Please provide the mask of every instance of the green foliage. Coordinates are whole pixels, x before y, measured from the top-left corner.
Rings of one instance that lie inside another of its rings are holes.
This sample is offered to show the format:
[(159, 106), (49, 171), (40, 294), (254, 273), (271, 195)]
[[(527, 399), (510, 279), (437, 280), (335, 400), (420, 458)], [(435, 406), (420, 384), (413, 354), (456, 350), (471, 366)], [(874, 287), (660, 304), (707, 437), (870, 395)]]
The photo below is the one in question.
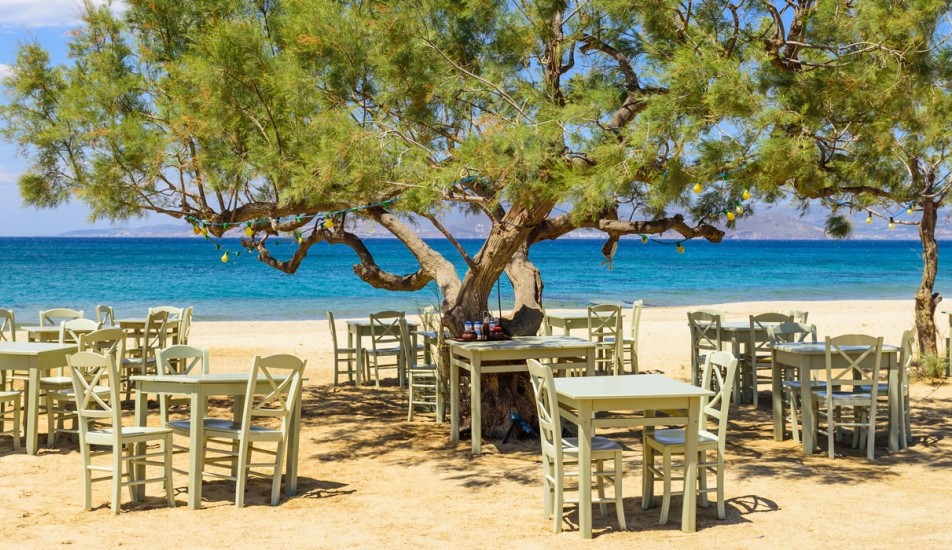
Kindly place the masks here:
[(924, 380), (933, 385), (938, 385), (942, 383), (945, 377), (947, 366), (947, 359), (938, 354), (922, 354), (916, 360), (913, 365), (913, 378), (920, 380)]

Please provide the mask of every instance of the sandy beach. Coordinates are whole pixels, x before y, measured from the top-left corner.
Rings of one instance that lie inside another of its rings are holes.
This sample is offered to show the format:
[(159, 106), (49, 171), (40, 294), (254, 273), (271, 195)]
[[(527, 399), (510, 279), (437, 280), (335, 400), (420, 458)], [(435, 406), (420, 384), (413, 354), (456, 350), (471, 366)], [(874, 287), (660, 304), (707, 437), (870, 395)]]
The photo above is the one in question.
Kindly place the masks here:
[[(604, 519), (595, 511), (593, 541), (580, 540), (575, 511), (566, 515), (565, 531), (557, 536), (543, 517), (541, 470), (536, 440), (484, 440), (482, 456), (472, 457), (467, 439), (451, 445), (448, 424), (435, 424), (427, 414), (408, 424), (404, 391), (392, 384), (381, 388), (331, 385), (331, 341), (326, 321), (193, 323), (190, 344), (209, 348), (213, 373), (246, 371), (253, 356), (287, 352), (308, 359), (301, 440), (299, 494), (272, 507), (267, 504), (270, 482), (251, 481), (243, 510), (233, 507), (234, 488), (225, 482), (205, 481), (203, 510), (186, 508), (186, 476), (175, 476), (177, 508), (167, 509), (158, 486), (149, 486), (145, 504), (133, 505), (124, 491), (122, 514), (111, 515), (108, 484), (94, 485), (92, 512), (82, 510), (81, 458), (77, 446), (64, 439), (35, 457), (12, 451), (10, 437), (0, 437), (0, 542), (3, 546), (96, 548), (151, 544), (189, 548), (422, 548), (553, 548), (604, 547), (701, 548), (713, 543), (734, 548), (804, 547), (818, 544), (833, 548), (945, 548), (952, 544), (952, 528), (946, 518), (952, 465), (952, 386), (914, 382), (911, 392), (913, 446), (890, 453), (881, 434), (874, 462), (841, 444), (843, 455), (831, 460), (824, 454), (805, 457), (794, 442), (772, 440), (770, 403), (732, 408), (727, 451), (727, 520), (716, 519), (716, 507), (699, 508), (696, 534), (680, 532), (680, 497), (675, 497), (668, 526), (657, 525), (659, 509), (641, 510), (641, 429), (621, 429), (605, 433), (625, 445), (624, 505), (629, 532), (617, 532), (612, 510)], [(807, 309), (820, 337), (856, 332), (883, 336), (887, 343), (898, 344), (902, 331), (912, 326), (911, 301), (755, 302), (644, 309), (641, 327), (640, 367), (687, 380), (690, 350), (686, 311), (707, 306), (727, 311), (728, 318), (743, 319), (749, 314), (784, 309)], [(945, 315), (936, 315), (942, 340), (948, 329)], [(214, 407), (223, 413), (230, 404), (217, 400)], [(338, 334), (343, 332), (344, 320), (338, 319)]]

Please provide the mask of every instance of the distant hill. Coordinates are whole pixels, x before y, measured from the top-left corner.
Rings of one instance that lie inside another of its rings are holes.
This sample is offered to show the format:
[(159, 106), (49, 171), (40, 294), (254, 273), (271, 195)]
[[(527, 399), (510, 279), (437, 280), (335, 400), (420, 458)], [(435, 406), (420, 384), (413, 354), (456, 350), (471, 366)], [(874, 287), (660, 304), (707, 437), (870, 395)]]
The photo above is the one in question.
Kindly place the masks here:
[[(738, 220), (733, 230), (726, 229), (725, 239), (734, 240), (821, 240), (829, 238), (824, 233), (825, 213), (819, 208), (802, 217), (793, 208), (773, 207), (760, 210), (751, 217)], [(197, 238), (191, 226), (185, 222), (134, 227), (123, 227), (100, 229), (85, 229), (66, 232), (58, 235), (64, 237), (156, 237), (173, 238), (188, 237)], [(918, 240), (916, 226), (898, 226), (892, 230), (886, 230), (886, 221), (876, 218), (872, 224), (866, 224), (863, 216), (857, 216), (854, 220), (854, 240), (890, 240), (903, 239)], [(484, 238), (489, 227), (481, 219), (460, 215), (450, 215), (444, 221), (444, 226), (459, 238)], [(358, 233), (367, 237), (392, 238), (391, 234), (383, 228), (371, 222), (360, 222)], [(423, 238), (441, 238), (442, 234), (433, 228), (428, 222), (422, 221), (414, 227)], [(579, 230), (568, 234), (565, 238), (586, 238), (603, 239), (605, 234), (592, 230)], [(937, 229), (937, 238), (952, 239), (952, 228), (941, 224)], [(675, 233), (661, 235), (665, 238), (678, 238)], [(235, 237), (242, 236), (238, 230), (227, 235)]]

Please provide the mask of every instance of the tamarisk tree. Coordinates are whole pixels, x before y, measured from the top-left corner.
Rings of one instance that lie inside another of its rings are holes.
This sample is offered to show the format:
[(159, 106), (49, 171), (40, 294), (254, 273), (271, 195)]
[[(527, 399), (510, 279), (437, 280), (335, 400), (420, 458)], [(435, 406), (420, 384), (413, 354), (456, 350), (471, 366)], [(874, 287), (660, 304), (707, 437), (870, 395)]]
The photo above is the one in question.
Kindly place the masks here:
[(946, 203), (952, 183), (952, 136), (947, 129), (952, 110), (952, 32), (949, 2), (935, 1), (900, 3), (875, 1), (822, 3), (814, 0), (797, 0), (774, 10), (762, 36), (767, 52), (757, 78), (768, 104), (751, 121), (764, 137), (757, 147), (758, 160), (747, 168), (764, 188), (780, 192), (789, 188), (805, 207), (813, 199), (828, 208), (827, 233), (840, 239), (852, 233), (851, 213), (865, 213), (867, 223), (875, 222), (892, 229), (895, 224), (917, 225), (922, 248), (923, 267), (921, 282), (915, 294), (915, 321), (921, 353), (937, 354), (934, 314), (939, 297), (934, 288), (938, 266), (937, 226), (940, 208)]
[[(454, 332), (485, 308), (496, 280), (505, 275), (513, 286), (515, 305), (500, 323), (512, 334), (534, 334), (542, 320), (542, 276), (531, 260), (532, 245), (582, 229), (602, 232), (609, 256), (623, 235), (666, 233), (718, 242), (724, 234), (715, 222), (740, 199), (748, 186), (722, 177), (742, 163), (749, 147), (744, 135), (731, 135), (732, 120), (751, 115), (757, 103), (748, 71), (741, 70), (752, 33), (734, 5), (716, 1), (676, 2), (453, 0), (128, 0), (121, 14), (87, 3), (82, 24), (69, 39), (70, 63), (56, 66), (38, 44), (24, 44), (7, 83), (7, 101), (2, 111), (7, 138), (20, 144), (32, 163), (19, 184), (26, 203), (48, 208), (76, 198), (90, 205), (94, 218), (125, 219), (148, 211), (191, 220), (218, 237), (231, 230), (246, 231), (244, 242), (266, 265), (293, 274), (316, 242), (338, 243), (355, 251), (355, 277), (377, 288), (412, 292), (434, 282), (440, 290), (442, 322)], [(419, 267), (409, 274), (383, 270), (355, 228), (358, 220), (370, 221), (392, 234), (412, 253)], [(484, 384), (485, 431), (497, 434), (512, 407), (532, 417), (519, 381), (504, 379)], [(481, 217), (488, 229), (480, 249), (470, 254), (443, 223), (446, 213), (461, 211)], [(446, 237), (466, 264), (464, 274), (418, 235), (416, 224), (430, 224)], [(271, 254), (276, 234), (300, 235), (292, 254)], [(706, 190), (697, 196), (691, 189), (699, 182)], [(355, 205), (374, 205), (339, 214)]]

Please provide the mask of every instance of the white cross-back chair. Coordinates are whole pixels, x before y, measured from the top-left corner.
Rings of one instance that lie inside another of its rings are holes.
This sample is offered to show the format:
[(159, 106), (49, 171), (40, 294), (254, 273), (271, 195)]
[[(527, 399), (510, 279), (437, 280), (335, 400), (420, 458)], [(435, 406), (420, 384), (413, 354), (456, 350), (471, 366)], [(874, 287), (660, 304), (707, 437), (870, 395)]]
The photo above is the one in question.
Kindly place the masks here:
[[(820, 388), (826, 385), (821, 381), (803, 381), (798, 379), (798, 371), (794, 369), (786, 369), (784, 373), (784, 379), (781, 383), (783, 398), (787, 401), (789, 411), (787, 420), (790, 424), (793, 438), (796, 443), (800, 443), (800, 414), (801, 406), (800, 399), (802, 383), (811, 383), (811, 389)], [(768, 339), (772, 345), (787, 343), (816, 343), (816, 329), (814, 325), (794, 322), (787, 322), (767, 327)]]
[[(164, 485), (168, 505), (173, 508), (171, 429), (123, 425), (119, 397), (119, 373), (112, 358), (92, 352), (78, 352), (67, 357), (75, 393), (84, 473), (84, 509), (92, 509), (92, 484), (101, 481), (112, 481), (112, 512), (118, 514), (122, 487), (129, 487), (134, 501), (135, 497), (132, 487), (152, 483), (160, 483)], [(161, 468), (161, 476), (136, 479), (133, 469), (137, 465)], [(151, 450), (147, 444), (155, 442), (162, 444), (158, 450)], [(96, 459), (104, 454), (110, 457), (108, 462), (100, 463)], [(101, 472), (106, 474), (94, 478), (94, 472)]]
[(371, 348), (364, 348), (364, 366), (369, 369), (372, 364), (377, 387), (380, 387), (380, 369), (396, 369), (398, 380), (401, 389), (404, 385), (405, 373), (405, 357), (403, 336), (399, 322), (405, 318), (404, 312), (396, 311), (381, 311), (370, 315), (371, 331)]
[(41, 327), (46, 326), (59, 326), (62, 322), (77, 319), (82, 319), (85, 311), (66, 308), (54, 308), (47, 310), (41, 310), (39, 313), (39, 323)]
[(749, 316), (749, 329), (745, 352), (742, 365), (742, 384), (752, 392), (752, 401), (755, 408), (759, 403), (759, 389), (761, 385), (772, 385), (772, 357), (770, 340), (767, 331), (768, 327), (794, 321), (791, 316), (780, 313), (765, 313), (763, 314)]
[[(7, 378), (7, 370), (0, 370), (0, 435), (12, 435), (14, 451), (20, 449), (20, 407), (22, 396), (21, 392), (13, 389), (13, 376)], [(0, 341), (15, 341), (15, 322), (13, 310), (0, 309)], [(11, 427), (7, 428), (9, 422)]]
[(96, 305), (96, 319), (100, 326), (107, 328), (115, 325), (115, 316), (113, 308), (107, 305)]
[[(565, 498), (565, 491), (570, 489), (565, 484), (566, 477), (577, 477), (579, 472), (566, 470), (566, 465), (578, 465), (578, 438), (562, 438), (562, 430), (552, 368), (531, 358), (527, 362), (535, 400), (540, 431), (543, 474), (544, 519), (553, 520), (553, 528), (556, 533), (562, 530), (563, 512), (565, 503), (578, 503), (577, 499), (571, 500)], [(593, 478), (596, 484), (598, 498), (592, 501), (599, 504), (602, 515), (606, 515), (606, 503), (614, 503), (618, 525), (621, 530), (627, 530), (623, 506), (622, 471), (622, 447), (617, 443), (606, 438), (597, 436), (591, 440), (591, 459), (594, 465)], [(614, 489), (612, 497), (605, 497), (605, 480), (612, 483)], [(612, 465), (606, 468), (606, 462)]]
[(588, 339), (596, 344), (596, 369), (603, 371), (609, 371), (617, 376), (622, 367), (622, 309), (620, 305), (606, 304), (601, 305), (589, 306), (587, 310), (588, 320)]
[[(671, 486), (672, 480), (682, 480), (684, 491), (697, 490), (701, 497), (700, 502), (703, 507), (708, 505), (707, 493), (717, 492), (718, 519), (724, 519), (726, 515), (724, 500), (724, 467), (729, 408), (739, 361), (729, 352), (722, 351), (709, 354), (705, 358), (701, 387), (715, 392), (714, 397), (702, 397), (697, 446), (699, 457), (696, 481), (674, 476), (672, 457), (685, 455), (685, 428), (661, 429), (646, 432), (644, 439), (643, 479), (645, 486), (645, 498), (651, 500), (655, 478), (660, 477), (663, 481), (663, 498), (659, 523), (666, 524), (670, 509), (671, 495), (680, 494), (672, 492)], [(716, 487), (709, 487), (707, 477), (710, 470), (715, 473)], [(655, 462), (657, 452), (662, 454), (662, 464), (659, 469)], [(708, 424), (712, 420), (717, 422), (716, 430), (712, 430)], [(709, 452), (715, 452), (713, 461), (708, 458)]]
[(359, 385), (361, 381), (361, 374), (357, 368), (357, 351), (355, 347), (348, 347), (340, 345), (338, 338), (333, 311), (326, 311), (333, 346), (334, 358), (334, 379), (333, 383), (335, 386), (340, 383), (341, 375), (346, 375), (348, 381), (355, 381)]
[(699, 385), (701, 381), (701, 367), (704, 363), (706, 354), (721, 350), (721, 327), (723, 320), (723, 313), (715, 310), (703, 309), (689, 312), (688, 317), (691, 339), (691, 373), (693, 385)]
[[(278, 505), (285, 453), (292, 419), (299, 397), (303, 373), (306, 362), (292, 355), (281, 354), (264, 357), (255, 357), (250, 374), (240, 421), (212, 418), (204, 419), (205, 439), (205, 464), (213, 466), (222, 466), (228, 470), (225, 474), (206, 470), (204, 475), (236, 481), (236, 507), (243, 507), (245, 489), (249, 475), (272, 478), (271, 505)], [(190, 432), (191, 420), (176, 420), (168, 423), (178, 433), (186, 434)], [(274, 459), (261, 462), (253, 462), (254, 452)], [(270, 475), (260, 471), (259, 467), (269, 469)]]
[[(813, 396), (817, 403), (817, 433), (827, 434), (829, 458), (834, 458), (834, 440), (840, 427), (851, 427), (854, 431), (854, 439), (862, 445), (862, 435), (866, 436), (867, 457), (872, 461), (875, 457), (875, 430), (878, 416), (877, 403), (880, 388), (879, 375), (881, 365), (883, 338), (856, 334), (826, 338), (826, 352), (825, 387), (813, 390)], [(844, 411), (852, 410), (852, 420), (844, 417)]]
[(428, 409), (432, 408), (436, 414), (436, 422), (442, 422), (443, 402), (440, 389), (440, 376), (438, 365), (440, 354), (438, 343), (439, 338), (435, 335), (427, 339), (430, 346), (430, 353), (424, 353), (424, 357), (430, 357), (430, 363), (420, 362), (417, 351), (410, 343), (410, 336), (406, 320), (401, 320), (401, 330), (403, 335), (408, 383), (408, 421), (412, 421), (417, 407), (423, 407)]

